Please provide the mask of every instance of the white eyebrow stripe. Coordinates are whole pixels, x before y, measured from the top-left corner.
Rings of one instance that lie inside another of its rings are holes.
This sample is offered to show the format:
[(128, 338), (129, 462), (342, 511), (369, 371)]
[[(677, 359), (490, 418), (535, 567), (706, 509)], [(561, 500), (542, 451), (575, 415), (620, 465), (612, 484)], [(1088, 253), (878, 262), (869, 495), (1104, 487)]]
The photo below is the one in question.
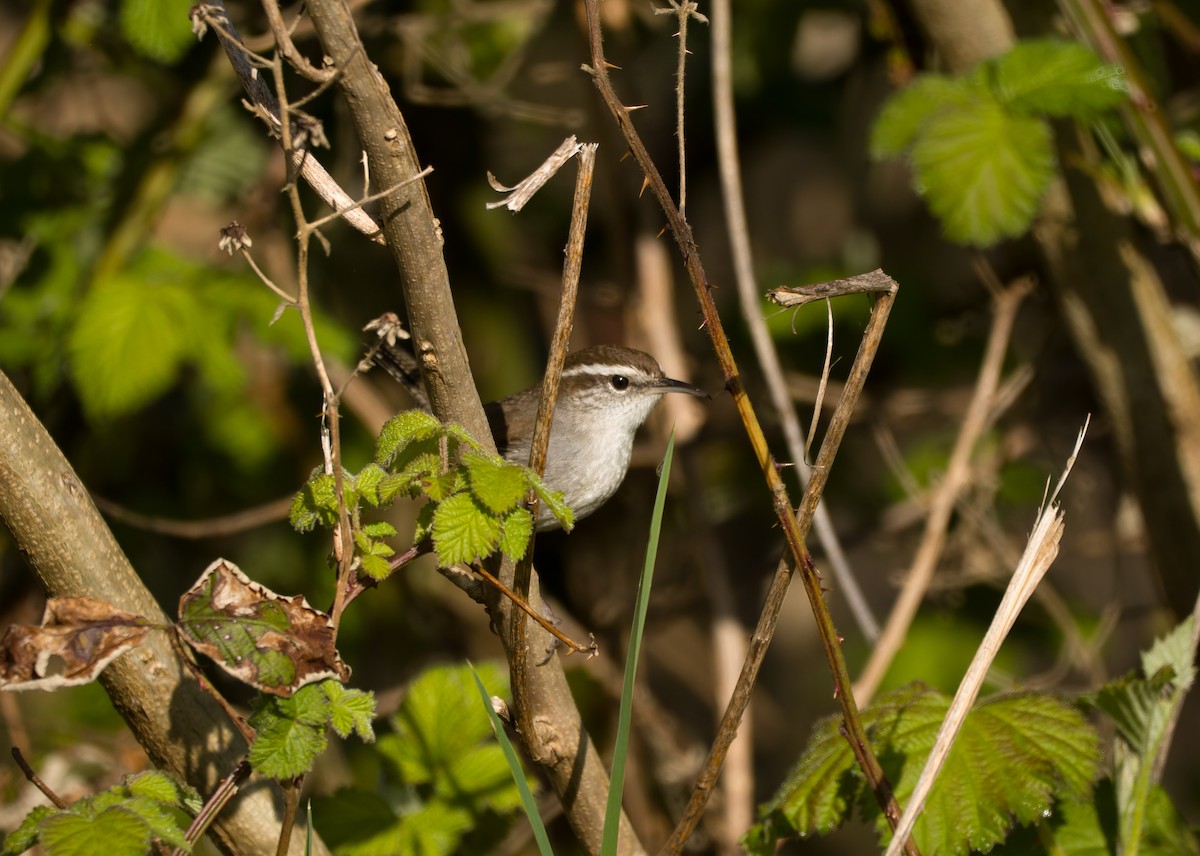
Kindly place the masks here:
[(563, 371), (562, 376), (567, 377), (586, 375), (595, 375), (599, 376), (612, 374), (641, 375), (646, 374), (643, 370), (630, 365), (604, 364), (586, 364), (572, 367)]

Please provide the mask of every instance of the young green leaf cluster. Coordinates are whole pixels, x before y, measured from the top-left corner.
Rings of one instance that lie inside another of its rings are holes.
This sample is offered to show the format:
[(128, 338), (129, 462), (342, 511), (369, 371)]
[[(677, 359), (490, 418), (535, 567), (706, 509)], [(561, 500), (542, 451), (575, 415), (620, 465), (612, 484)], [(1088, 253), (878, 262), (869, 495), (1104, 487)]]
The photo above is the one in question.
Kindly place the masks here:
[[(377, 745), (385, 764), (385, 777), (394, 785), (372, 792), (348, 789), (314, 802), (313, 821), (328, 845), (345, 856), (363, 856), (380, 853), (422, 853), (431, 856), (446, 856), (458, 852), (487, 852), (482, 840), (501, 838), (520, 804), (520, 796), (500, 747), (491, 738), (491, 725), (480, 705), (472, 674), (468, 667), (435, 666), (413, 681), (398, 712), (391, 718), (392, 733), (381, 737)], [(503, 671), (492, 662), (478, 666), (488, 694), (505, 693)]]
[(262, 775), (281, 780), (293, 779), (310, 770), (327, 745), (327, 732), (330, 727), (343, 739), (355, 732), (366, 742), (374, 741), (373, 719), (375, 715), (375, 700), (372, 693), (345, 688), (335, 680), (327, 680), (319, 683), (306, 685), (287, 698), (265, 695), (256, 698), (249, 723), (257, 732), (248, 757), (251, 766)]
[[(1015, 824), (1031, 824), (1048, 814), (1056, 799), (1083, 799), (1089, 793), (1099, 767), (1099, 741), (1096, 732), (1076, 709), (1050, 694), (1022, 693), (984, 700), (968, 716), (913, 834), (922, 853), (953, 854), (989, 849), (1002, 842)], [(750, 854), (773, 853), (777, 839), (814, 832), (827, 833), (845, 822), (856, 802), (862, 814), (873, 821), (881, 838), (889, 834), (887, 825), (860, 774), (849, 745), (839, 731), (837, 716), (819, 722), (804, 754), (774, 798), (761, 809), (762, 821), (748, 832), (742, 842)], [(912, 792), (951, 699), (920, 684), (912, 684), (884, 696), (863, 714), (863, 721), (902, 806)]]
[(191, 818), (201, 807), (201, 799), (194, 790), (160, 771), (151, 771), (124, 778), (120, 784), (93, 796), (80, 799), (66, 809), (36, 807), (7, 838), (0, 852), (4, 856), (14, 856), (38, 844), (48, 856), (89, 856), (98, 852), (97, 843), (102, 842), (105, 856), (140, 856), (151, 851), (152, 842), (156, 840), (187, 852), (192, 851), (184, 835)]
[[(394, 551), (382, 540), (397, 533), (387, 523), (362, 523), (363, 507), (382, 508), (399, 496), (425, 497), (428, 501), (419, 514), (414, 543), (431, 539), (441, 567), (477, 561), (498, 551), (516, 561), (524, 556), (534, 527), (533, 516), (521, 503), (533, 491), (569, 531), (574, 518), (559, 492), (552, 491), (528, 468), (506, 462), (501, 456), (485, 454), (477, 442), (460, 426), (443, 424), (426, 412), (411, 409), (396, 416), (384, 426), (377, 443), (376, 461), (355, 474), (343, 473), (344, 494), (363, 572), (377, 580), (390, 573), (389, 558)], [(290, 517), (293, 527), (306, 532), (318, 525), (333, 528), (337, 520), (338, 508), (333, 475), (316, 471), (295, 498)]]
[(985, 62), (960, 77), (924, 73), (889, 100), (873, 128), (871, 154), (877, 158), (909, 154), (914, 172), (914, 181), (952, 241), (985, 247), (1026, 231), (1056, 170), (1050, 118), (1093, 119), (1126, 99), (1126, 87), (1119, 67), (1103, 64), (1090, 49), (1078, 43), (1047, 39), (1021, 42), (1004, 56)]

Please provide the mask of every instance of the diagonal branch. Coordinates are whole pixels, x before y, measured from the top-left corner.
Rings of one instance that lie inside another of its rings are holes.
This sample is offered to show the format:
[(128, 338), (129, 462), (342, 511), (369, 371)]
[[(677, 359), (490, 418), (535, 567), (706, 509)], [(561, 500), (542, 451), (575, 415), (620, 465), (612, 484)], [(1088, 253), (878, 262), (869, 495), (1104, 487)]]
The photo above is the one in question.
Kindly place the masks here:
[[(773, 500), (777, 516), (786, 537), (793, 567), (799, 570), (814, 613), (840, 701), (846, 732), (873, 790), (891, 824), (898, 820), (898, 807), (879, 764), (870, 749), (854, 698), (838, 636), (821, 591), (819, 576), (804, 540), (804, 534), (793, 512), (787, 492), (744, 387), (712, 296), (690, 225), (673, 202), (668, 189), (631, 121), (630, 114), (617, 96), (608, 77), (608, 64), (604, 55), (597, 0), (585, 0), (591, 56), (590, 72), (603, 101), (615, 118), (665, 216), (682, 255), (723, 373)], [(691, 831), (682, 820), (662, 852), (678, 853)], [(759, 628), (769, 630), (765, 640), (756, 635), (754, 642), (765, 650), (776, 621), (764, 612)], [(738, 684), (748, 691), (758, 674), (744, 669)], [(821, 454), (828, 452), (827, 469), (837, 448), (828, 435)], [(825, 479), (814, 478), (806, 495), (818, 496)], [(698, 789), (692, 800), (704, 804), (710, 789)], [(880, 301), (890, 309), (891, 299)], [(787, 589), (786, 579), (777, 586)]]

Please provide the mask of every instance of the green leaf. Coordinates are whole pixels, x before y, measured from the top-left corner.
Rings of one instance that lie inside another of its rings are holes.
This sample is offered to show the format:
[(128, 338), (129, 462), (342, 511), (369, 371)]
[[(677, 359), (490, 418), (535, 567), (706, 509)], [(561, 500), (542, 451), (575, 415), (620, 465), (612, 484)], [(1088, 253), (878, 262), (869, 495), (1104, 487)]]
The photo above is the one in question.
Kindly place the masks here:
[(3, 847), (0, 851), (0, 856), (16, 856), (32, 847), (37, 843), (41, 822), (55, 813), (55, 809), (48, 806), (37, 806), (31, 810), (17, 827), (3, 841)]
[(166, 805), (181, 807), (193, 814), (198, 813), (204, 804), (198, 792), (189, 785), (180, 782), (167, 773), (157, 770), (151, 770), (128, 777), (122, 784), (132, 796), (145, 797)]
[(355, 479), (355, 487), (361, 497), (372, 506), (377, 507), (381, 506), (380, 487), (386, 475), (384, 469), (377, 464), (371, 462), (359, 472)]
[(134, 796), (124, 801), (121, 806), (143, 820), (152, 837), (160, 840), (174, 847), (190, 851), (184, 829), (180, 828), (177, 817), (187, 817), (178, 812), (170, 811), (169, 806), (148, 797)]
[(486, 455), (475, 453), (464, 453), (460, 461), (467, 473), (470, 489), (483, 505), (496, 514), (503, 514), (516, 506), (530, 489), (526, 468), (508, 463), (497, 455)]
[(327, 797), (319, 797), (314, 800), (314, 817), (321, 835), (331, 850), (343, 856), (375, 856), (386, 853), (402, 853), (403, 821), (383, 798), (375, 793), (345, 789)]
[(1057, 117), (1070, 117), (1085, 120), (1119, 104), (1127, 99), (1127, 85), (1118, 66), (1104, 64), (1094, 52), (1083, 44), (1052, 39), (1021, 41), (994, 63), (993, 88), (998, 100), (1010, 109), (1030, 114)]
[(519, 507), (513, 509), (504, 516), (502, 526), (502, 532), (499, 545), (502, 553), (514, 562), (524, 558), (534, 529), (533, 517), (527, 509)]
[(470, 494), (460, 493), (452, 496), (439, 503), (433, 514), (433, 539), (439, 565), (444, 567), (476, 561), (495, 552), (501, 532), (500, 521), (486, 510)]
[(330, 700), (320, 685), (312, 684), (302, 688), (289, 698), (261, 695), (257, 698), (249, 723), (257, 733), (249, 752), (249, 760), (253, 768), (262, 775), (281, 780), (292, 779), (310, 770), (316, 759), (325, 750), (327, 743), (325, 733), (329, 720)]
[(372, 553), (365, 553), (360, 556), (361, 569), (369, 578), (379, 581), (387, 578), (392, 572), (392, 568), (390, 563), (386, 557)]
[(393, 525), (385, 521), (376, 521), (367, 523), (362, 526), (361, 531), (371, 539), (379, 539), (397, 536), (397, 531)]
[(565, 502), (562, 492), (550, 490), (541, 479), (536, 476), (532, 471), (528, 471), (528, 475), (532, 488), (537, 494), (541, 503), (557, 518), (565, 532), (570, 532), (574, 524), (574, 515), (572, 510)]
[[(49, 856), (96, 856), (101, 852), (109, 856), (144, 856), (150, 850), (151, 832), (144, 820), (135, 813), (121, 806), (112, 806), (89, 818), (67, 812), (59, 812), (45, 819), (40, 826), (39, 842)], [(98, 847), (102, 841), (102, 851)]]
[(907, 86), (889, 98), (872, 128), (870, 144), (871, 157), (877, 159), (903, 154), (912, 146), (928, 121), (934, 116), (948, 109), (967, 105), (980, 96), (980, 89), (967, 79), (953, 78), (935, 74), (921, 74)]
[[(1041, 820), (1057, 798), (1081, 799), (1091, 785), (1099, 764), (1098, 735), (1077, 710), (1051, 695), (1028, 693), (994, 697), (978, 704), (968, 715), (914, 832), (921, 852), (962, 855), (970, 849), (987, 849), (1002, 841), (1014, 824)], [(873, 819), (882, 839), (890, 834), (884, 819), (867, 795), (849, 747), (839, 732), (835, 716), (819, 722), (802, 758), (773, 799), (761, 809), (762, 822), (748, 833), (745, 843), (757, 853), (782, 834), (824, 833), (843, 823), (856, 800), (864, 814)], [(948, 697), (915, 684), (885, 695), (862, 715), (864, 724), (902, 805), (911, 793), (949, 705)]]
[[(395, 733), (380, 738), (378, 744), (381, 754), (393, 764), (403, 782), (412, 785), (436, 782), (461, 757), (471, 752), (492, 733), (487, 715), (479, 708), (474, 681), (468, 668), (456, 666), (436, 666), (426, 671), (412, 683), (402, 705), (393, 718)], [(478, 668), (490, 695), (502, 695), (505, 690), (500, 671), (494, 663), (483, 663)]]
[(932, 117), (911, 151), (917, 184), (951, 240), (966, 244), (987, 246), (1026, 231), (1054, 174), (1055, 163), (1049, 126), (1037, 118), (1011, 115), (991, 99), (980, 99), (973, 103)]
[(1176, 691), (1187, 692), (1193, 685), (1196, 674), (1195, 659), (1196, 649), (1193, 642), (1194, 616), (1189, 616), (1165, 636), (1155, 641), (1151, 648), (1142, 654), (1142, 670), (1147, 677), (1153, 677), (1164, 669), (1169, 669), (1173, 676), (1171, 681)]
[(338, 510), (334, 477), (317, 468), (294, 498), (288, 519), (294, 528), (301, 532), (311, 531), (318, 523), (330, 528), (337, 524)]
[(180, 60), (196, 40), (192, 32), (189, 16), (190, 0), (122, 0), (119, 17), (122, 33), (133, 48), (146, 57), (167, 64), (172, 64)]
[(341, 856), (377, 856), (383, 854), (412, 854), (416, 856), (449, 856), (458, 849), (463, 836), (476, 822), (470, 811), (460, 807), (437, 803), (424, 804), (401, 815), (374, 793), (344, 790), (329, 797), (317, 799), (314, 811), (319, 829), (327, 844)]
[(186, 330), (201, 309), (191, 291), (179, 284), (158, 282), (149, 283), (131, 274), (97, 284), (86, 296), (79, 310), (79, 318), (69, 337), (68, 354), (73, 382), (85, 411), (91, 419), (106, 419), (126, 414), (138, 409), (167, 390), (177, 379), (182, 362), (189, 352)]
[(372, 722), (376, 714), (374, 693), (345, 688), (340, 683), (330, 680), (320, 684), (329, 702), (329, 713), (330, 723), (339, 737), (346, 738), (354, 731), (364, 742), (374, 742), (375, 738)]
[(387, 422), (381, 432), (377, 442), (376, 463), (387, 468), (403, 450), (413, 443), (443, 435), (443, 426), (433, 415), (416, 409), (402, 412)]

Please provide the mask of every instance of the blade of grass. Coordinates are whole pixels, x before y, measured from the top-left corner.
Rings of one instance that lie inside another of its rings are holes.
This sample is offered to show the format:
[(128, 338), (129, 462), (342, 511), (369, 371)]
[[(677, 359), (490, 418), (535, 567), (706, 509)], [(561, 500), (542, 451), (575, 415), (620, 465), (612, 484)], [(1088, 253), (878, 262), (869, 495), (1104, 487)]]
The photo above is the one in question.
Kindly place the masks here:
[(672, 430), (660, 471), (658, 487), (651, 520), (649, 541), (635, 603), (634, 618), (628, 650), (610, 783), (601, 851), (601, 856), (616, 856), (620, 813), (635, 681), (658, 545), (675, 438)]
[(491, 721), (494, 733), (501, 747), (521, 797), (523, 807), (529, 820), (541, 856), (553, 856), (553, 852), (535, 799), (530, 789), (521, 763), (504, 729), (504, 725), (493, 707), (487, 691), (472, 664), (468, 661), (482, 701)]

